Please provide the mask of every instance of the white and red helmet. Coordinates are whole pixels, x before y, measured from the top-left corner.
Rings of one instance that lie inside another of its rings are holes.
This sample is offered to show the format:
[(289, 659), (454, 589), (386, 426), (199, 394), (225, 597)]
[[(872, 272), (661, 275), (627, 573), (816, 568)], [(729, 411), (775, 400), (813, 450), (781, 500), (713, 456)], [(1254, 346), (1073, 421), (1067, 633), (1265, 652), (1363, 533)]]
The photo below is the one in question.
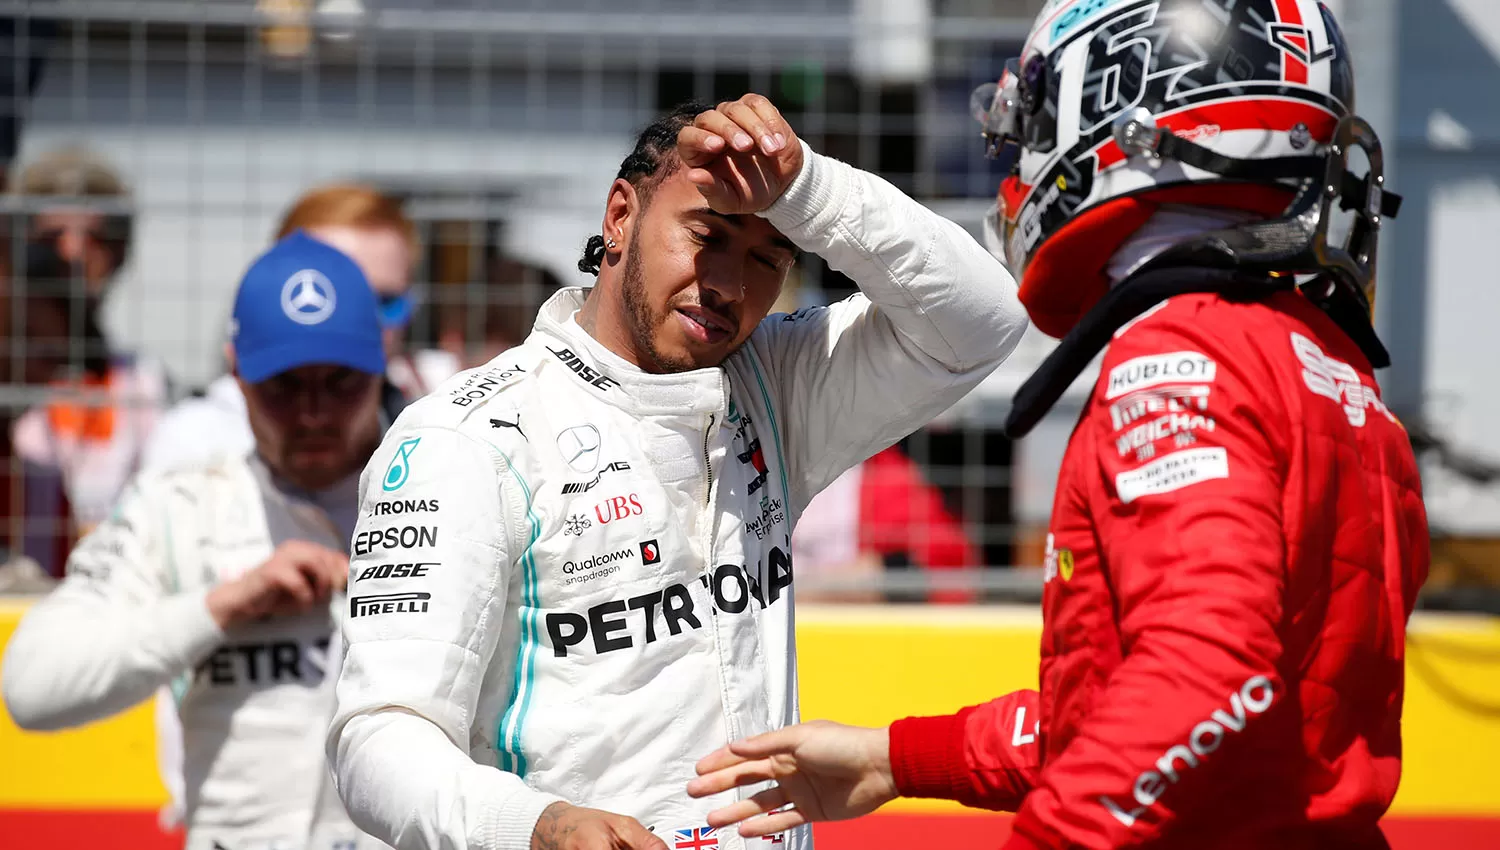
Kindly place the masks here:
[(975, 90), (974, 112), (983, 125), (990, 154), (1012, 163), (986, 227), (988, 242), (1021, 281), (1020, 296), (1036, 326), (1052, 336), (1063, 336), (1110, 288), (1105, 268), (1114, 254), (1163, 204), (1227, 207), (1270, 217), (1283, 213), (1302, 179), (1321, 173), (1338, 124), (1354, 110), (1353, 74), (1346, 45), (1332, 14), (1317, 0), (1051, 0), (1043, 8), (1019, 58), (1009, 63), (1001, 80)]

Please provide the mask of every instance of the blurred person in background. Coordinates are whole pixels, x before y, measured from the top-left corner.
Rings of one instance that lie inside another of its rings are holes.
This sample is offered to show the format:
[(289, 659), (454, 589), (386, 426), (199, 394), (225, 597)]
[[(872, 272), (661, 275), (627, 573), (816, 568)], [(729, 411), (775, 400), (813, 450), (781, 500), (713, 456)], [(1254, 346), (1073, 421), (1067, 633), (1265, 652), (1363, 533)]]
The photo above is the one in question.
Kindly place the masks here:
[(100, 158), (82, 148), (70, 147), (48, 152), (25, 166), (10, 189), (26, 210), (25, 242), (12, 262), (14, 291), (72, 281), (70, 308), (78, 318), (63, 361), (43, 384), (90, 394), (80, 399), (61, 392), (57, 399), (28, 410), (15, 424), (13, 438), (16, 453), (35, 467), (56, 470), (81, 533), (103, 520), (140, 464), (142, 453), (171, 392), (164, 367), (153, 359), (122, 352), (106, 338), (101, 315), (112, 284), (127, 258), (131, 239), (130, 191), (117, 172)]
[(937, 590), (912, 594), (878, 592), (882, 574), (889, 569), (977, 573), (983, 559), (965, 532), (962, 522), (945, 506), (942, 492), (926, 480), (920, 467), (898, 446), (889, 447), (844, 473), (814, 497), (800, 517), (792, 538), (793, 552), (802, 581), (822, 579), (840, 586), (815, 593), (799, 592), (800, 601), (840, 600), (863, 601), (918, 599), (946, 603), (971, 602), (977, 597), (972, 590)]
[[(1353, 69), (1333, 14), (1314, 0), (1244, 0), (1231, 6), (1179, 0), (1152, 4), (1048, 4), (1021, 57), (975, 99), (992, 153), (1012, 163), (989, 224), (991, 243), (1022, 276), (1021, 296), (1035, 324), (1064, 341), (1016, 395), (1007, 435), (1023, 436), (1103, 348), (1101, 373), (1062, 462), (1046, 555), (1039, 700), (1026, 690), (945, 717), (907, 718), (884, 730), (811, 723), (734, 744), (705, 758), (691, 792), (702, 796), (771, 780), (776, 784), (714, 813), (709, 823), (756, 835), (867, 813), (896, 796), (941, 797), (1017, 813), (1006, 848), (1387, 849), (1379, 823), (1399, 786), (1406, 627), (1431, 556), (1421, 486), (1408, 435), (1383, 403), (1372, 371), (1391, 362), (1371, 324), (1378, 229), (1400, 206), (1384, 190), (1379, 141), (1354, 112)], [(1343, 243), (1329, 238), (1335, 202), (1354, 216)], [(1351, 150), (1369, 166), (1362, 176), (1347, 168)]]
[[(1020, 339), (1026, 322), (1005, 269), (965, 232), (873, 175), (809, 150), (765, 97), (750, 95), (714, 109), (686, 103), (646, 127), (609, 188), (601, 234), (589, 240), (579, 267), (598, 276), (592, 289), (564, 289), (545, 304), (526, 343), (461, 376), (405, 412), (366, 468), (351, 575), (372, 575), (353, 590), (337, 711), (326, 748), (354, 822), (397, 847), (544, 848), (665, 850), (667, 844), (740, 848), (747, 842), (705, 826), (707, 812), (730, 797), (695, 803), (684, 794), (696, 749), (797, 721), (791, 532), (799, 512), (828, 481), (946, 410), (994, 370)], [(767, 318), (799, 250), (813, 252), (854, 279), (863, 291), (833, 306)], [(802, 828), (753, 846), (810, 847), (810, 831)], [(379, 572), (392, 560), (428, 565), (424, 574)]]
[(330, 784), (320, 744), (331, 712), (339, 651), (335, 622), (342, 615), (359, 471), (381, 438), (380, 395), (386, 360), (376, 299), (359, 267), (344, 254), (299, 232), (280, 241), (247, 270), (234, 301), (230, 356), (256, 442), (253, 454), (224, 456), (209, 465), (137, 476), (110, 517), (77, 544), (60, 587), (28, 610), (6, 648), (1, 685), (8, 713), (22, 729), (53, 730), (85, 724), (124, 711), (171, 682), (183, 727), (188, 850), (351, 850), (365, 840), (349, 822)]
[[(440, 350), (407, 352), (404, 336), (417, 306), (411, 278), (418, 251), (416, 228), (403, 212), (399, 202), (369, 187), (355, 184), (334, 184), (316, 188), (299, 197), (277, 226), (276, 239), (282, 239), (299, 229), (347, 254), (360, 266), (377, 295), (388, 362), (387, 381), (382, 390), (382, 407), (390, 421), (410, 401), (420, 397), (461, 368), (458, 359)], [(166, 413), (146, 449), (144, 461), (146, 468), (164, 469), (206, 462), (222, 454), (248, 454), (254, 444), (238, 382), (228, 373), (212, 381), (201, 396), (186, 399)]]
[[(387, 380), (382, 391), (382, 408), (387, 426), (406, 403), (422, 395), (461, 368), (457, 359), (443, 350), (406, 351), (405, 335), (416, 307), (411, 278), (418, 250), (416, 229), (397, 201), (365, 185), (339, 183), (319, 187), (301, 195), (278, 223), (277, 240), (300, 230), (350, 256), (361, 268), (376, 294), (387, 361)], [(244, 457), (256, 448), (240, 382), (231, 372), (212, 381), (202, 395), (185, 399), (165, 414), (145, 450), (144, 468), (162, 470), (210, 463), (224, 455)], [(161, 823), (170, 829), (181, 823), (186, 811), (183, 793), (183, 743), (174, 694), (166, 687), (156, 696), (159, 773), (171, 799), (161, 812)]]
[[(57, 469), (41, 469), (17, 456), (13, 439), (16, 421), (26, 408), (16, 400), (0, 406), (0, 515), (5, 522), (0, 534), (0, 592), (42, 592), (54, 586), (71, 542), (72, 512)], [(34, 387), (49, 384), (67, 364), (65, 341), (84, 332), (72, 310), (71, 287), (58, 284), (27, 287), (15, 281), (23, 277), (25, 249), (24, 219), (6, 218), (0, 235), (0, 380), (11, 386)], [(0, 141), (0, 181), (9, 186), (27, 108), (41, 77), (57, 26), (46, 19), (0, 16)]]
[[(39, 592), (49, 589), (60, 575), (72, 541), (70, 534), (72, 512), (57, 468), (33, 464), (17, 454), (12, 437), (22, 407), (0, 405), (0, 516), (4, 516), (3, 535), (0, 539), (0, 592)], [(7, 272), (11, 246), (22, 242), (5, 239), (0, 248), (0, 380), (9, 386), (40, 387), (48, 385), (69, 364), (70, 342), (84, 335), (83, 316), (75, 309), (74, 282), (66, 280), (37, 281), (27, 287), (16, 284)]]
[(521, 344), (526, 338), (539, 306), (562, 288), (561, 280), (543, 266), (500, 254), (488, 263), (481, 305), (471, 304), (466, 296), (460, 303), (449, 301), (437, 305), (437, 348), (464, 369), (481, 366), (505, 351)]

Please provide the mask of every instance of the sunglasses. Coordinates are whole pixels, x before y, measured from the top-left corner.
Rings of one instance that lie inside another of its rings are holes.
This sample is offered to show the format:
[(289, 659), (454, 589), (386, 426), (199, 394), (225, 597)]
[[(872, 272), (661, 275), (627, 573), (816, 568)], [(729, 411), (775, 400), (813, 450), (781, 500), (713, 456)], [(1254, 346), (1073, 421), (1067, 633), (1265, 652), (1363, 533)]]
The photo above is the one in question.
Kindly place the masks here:
[(401, 294), (378, 296), (377, 310), (382, 328), (403, 328), (410, 324), (417, 305), (417, 300), (413, 292), (409, 291)]

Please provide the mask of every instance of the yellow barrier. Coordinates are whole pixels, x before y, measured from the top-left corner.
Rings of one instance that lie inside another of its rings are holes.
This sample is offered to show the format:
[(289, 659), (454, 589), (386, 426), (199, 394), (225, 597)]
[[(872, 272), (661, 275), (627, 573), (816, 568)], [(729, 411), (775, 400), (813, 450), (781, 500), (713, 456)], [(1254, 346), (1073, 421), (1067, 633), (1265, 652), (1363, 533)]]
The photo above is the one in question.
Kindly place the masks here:
[[(1016, 608), (949, 608), (813, 607), (799, 610), (799, 668), (804, 718), (823, 718), (878, 726), (908, 714), (947, 712), (1017, 688), (1036, 686), (1041, 619), (1035, 610)], [(1495, 780), (1495, 765), (1500, 762), (1500, 619), (1470, 616), (1418, 614), (1411, 624), (1405, 711), (1403, 781), (1391, 811), (1393, 815), (1500, 817), (1500, 781)], [(956, 804), (927, 801), (898, 801), (890, 810), (958, 811)]]
[[(1032, 609), (1005, 607), (968, 608), (807, 606), (799, 610), (800, 678), (804, 716), (877, 726), (904, 715), (950, 711), (1015, 688), (1035, 686), (1041, 618)], [(1494, 779), (1494, 766), (1500, 762), (1500, 621), (1476, 617), (1420, 615), (1413, 620), (1405, 720), (1405, 775), (1392, 814), (1500, 817), (1500, 783)], [(55, 734), (25, 734), (0, 713), (0, 808), (65, 809), (156, 808), (166, 797), (157, 777), (150, 706), (140, 706), (116, 718), (83, 729)], [(0, 647), (7, 641), (26, 603), (0, 600)], [(900, 801), (893, 812), (938, 813), (959, 811), (957, 805), (930, 801)]]

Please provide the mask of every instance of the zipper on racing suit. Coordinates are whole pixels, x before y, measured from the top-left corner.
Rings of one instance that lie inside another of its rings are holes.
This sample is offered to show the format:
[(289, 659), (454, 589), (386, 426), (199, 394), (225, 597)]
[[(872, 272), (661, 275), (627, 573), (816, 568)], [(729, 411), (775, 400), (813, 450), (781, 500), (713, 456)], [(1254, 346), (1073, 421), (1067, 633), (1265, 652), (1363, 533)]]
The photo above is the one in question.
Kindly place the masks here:
[(728, 741), (736, 740), (741, 737), (739, 723), (730, 709), (731, 701), (724, 669), (726, 662), (724, 653), (727, 644), (720, 632), (719, 612), (714, 601), (712, 584), (715, 559), (713, 554), (716, 534), (716, 518), (713, 503), (714, 478), (711, 453), (711, 441), (717, 419), (716, 414), (710, 414), (704, 433), (703, 446), (703, 458), (705, 462), (706, 484), (704, 505), (705, 513), (705, 537), (704, 541), (705, 571), (702, 579), (709, 594), (711, 632), (714, 644), (717, 663), (721, 704)]
[[(716, 414), (710, 414), (703, 438), (703, 457), (705, 461), (706, 478), (707, 484), (704, 503), (706, 507), (711, 507), (714, 478), (711, 462), (710, 447), (710, 442), (714, 424), (716, 419)], [(711, 555), (713, 534), (711, 526), (707, 550)]]

